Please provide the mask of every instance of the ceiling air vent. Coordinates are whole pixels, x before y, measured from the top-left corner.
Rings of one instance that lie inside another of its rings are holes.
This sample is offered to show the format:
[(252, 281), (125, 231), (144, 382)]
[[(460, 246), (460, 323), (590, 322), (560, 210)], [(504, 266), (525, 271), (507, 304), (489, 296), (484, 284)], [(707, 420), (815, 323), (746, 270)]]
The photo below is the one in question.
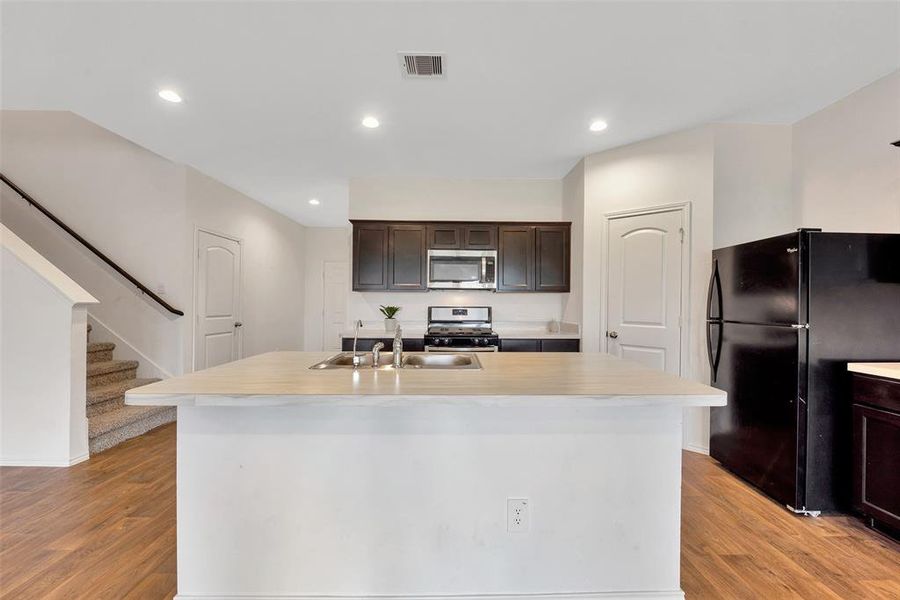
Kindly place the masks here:
[(444, 57), (440, 54), (408, 53), (401, 53), (400, 58), (402, 75), (406, 78), (443, 78), (444, 74)]

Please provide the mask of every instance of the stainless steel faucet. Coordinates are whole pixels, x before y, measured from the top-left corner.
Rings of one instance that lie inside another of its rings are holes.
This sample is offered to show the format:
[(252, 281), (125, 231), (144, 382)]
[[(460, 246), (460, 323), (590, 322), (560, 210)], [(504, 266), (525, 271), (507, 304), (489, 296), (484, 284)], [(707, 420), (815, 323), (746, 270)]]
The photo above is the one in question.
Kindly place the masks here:
[(396, 326), (392, 349), (393, 353), (393, 367), (396, 369), (402, 368), (402, 357), (403, 351), (402, 332), (399, 324)]
[(361, 358), (357, 354), (357, 345), (359, 329), (363, 326), (362, 320), (357, 320), (355, 326), (355, 330), (353, 344), (353, 350), (352, 363), (354, 368), (357, 368), (361, 362)]
[(384, 343), (380, 341), (375, 343), (372, 349), (372, 358), (373, 362), (372, 367), (377, 368), (379, 367), (381, 350), (384, 348)]

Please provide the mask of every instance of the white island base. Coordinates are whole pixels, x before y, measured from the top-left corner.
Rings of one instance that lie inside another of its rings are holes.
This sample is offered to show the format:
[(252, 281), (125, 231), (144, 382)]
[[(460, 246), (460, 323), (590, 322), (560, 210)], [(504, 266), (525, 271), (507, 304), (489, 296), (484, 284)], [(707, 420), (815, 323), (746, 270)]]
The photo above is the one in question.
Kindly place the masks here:
[[(482, 372), (311, 372), (304, 368), (326, 356), (306, 353), (274, 353), (132, 390), (128, 403), (178, 405), (177, 462), (178, 599), (398, 599), (492, 598), (679, 599), (681, 450), (683, 405), (724, 405), (724, 393), (603, 355), (497, 355), (482, 357)], [(527, 531), (509, 531), (508, 500), (527, 499)]]
[[(679, 583), (681, 409), (677, 407), (597, 408), (571, 409), (424, 406), (420, 408), (284, 407), (186, 407), (178, 409), (178, 599), (371, 597), (502, 596), (518, 598), (560, 594), (602, 598), (683, 598)], [(507, 531), (507, 499), (527, 498), (531, 527), (524, 533)]]

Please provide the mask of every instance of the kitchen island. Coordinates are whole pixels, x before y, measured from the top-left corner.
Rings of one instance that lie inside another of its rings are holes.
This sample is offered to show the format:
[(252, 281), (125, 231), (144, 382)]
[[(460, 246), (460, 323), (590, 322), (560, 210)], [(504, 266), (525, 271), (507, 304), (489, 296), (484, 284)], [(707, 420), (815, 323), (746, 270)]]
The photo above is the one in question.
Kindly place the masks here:
[(447, 596), (525, 598), (554, 597), (683, 599), (679, 584), (682, 406), (723, 406), (726, 397), (721, 391), (602, 354), (562, 353), (480, 354), (482, 369), (308, 369), (331, 354), (276, 351), (128, 391), (128, 404), (177, 406), (178, 598), (357, 598), (377, 596), (420, 599)]

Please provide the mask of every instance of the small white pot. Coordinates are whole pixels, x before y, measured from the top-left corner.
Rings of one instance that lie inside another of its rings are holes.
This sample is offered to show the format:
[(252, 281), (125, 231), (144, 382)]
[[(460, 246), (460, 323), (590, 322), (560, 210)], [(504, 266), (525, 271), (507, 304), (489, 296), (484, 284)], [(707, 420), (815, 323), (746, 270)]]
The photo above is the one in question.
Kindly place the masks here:
[(397, 319), (389, 319), (384, 319), (385, 332), (395, 332), (397, 325)]

